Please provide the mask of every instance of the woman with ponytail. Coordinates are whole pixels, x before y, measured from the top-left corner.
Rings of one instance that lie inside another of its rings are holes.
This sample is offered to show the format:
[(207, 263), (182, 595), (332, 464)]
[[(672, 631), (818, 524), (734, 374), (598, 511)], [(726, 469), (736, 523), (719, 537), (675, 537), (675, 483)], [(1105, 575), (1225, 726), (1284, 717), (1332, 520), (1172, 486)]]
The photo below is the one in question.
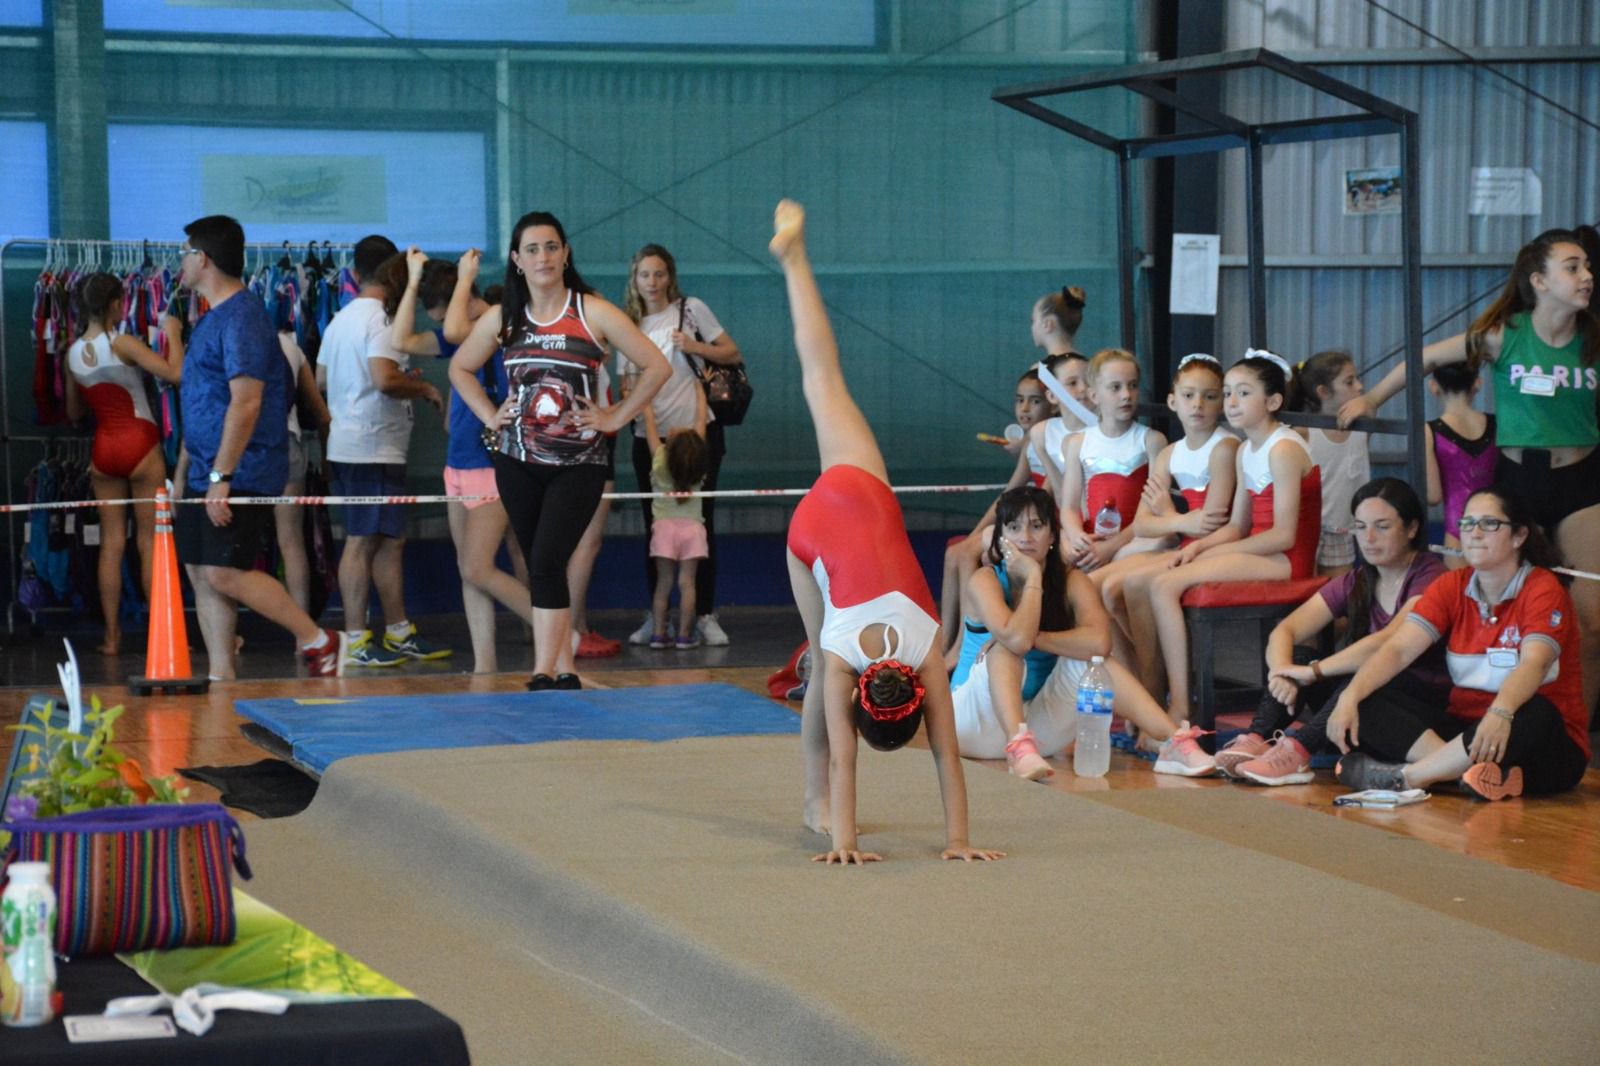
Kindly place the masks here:
[[(1530, 517), (1573, 567), (1600, 572), (1600, 420), (1596, 414), (1600, 389), (1600, 317), (1593, 308), (1594, 262), (1584, 243), (1595, 239), (1592, 230), (1585, 235), (1566, 230), (1547, 230), (1519, 250), (1504, 290), (1465, 333), (1428, 346), (1422, 354), (1425, 373), (1446, 364), (1465, 363), (1475, 375), (1481, 365), (1489, 365), (1500, 457), (1495, 481), (1516, 487), (1532, 507)], [(1582, 581), (1572, 591), (1581, 643), (1584, 707), (1593, 708), (1600, 697), (1600, 582)], [(1370, 415), (1408, 383), (1403, 363), (1363, 396), (1351, 400), (1338, 411), (1341, 424)]]

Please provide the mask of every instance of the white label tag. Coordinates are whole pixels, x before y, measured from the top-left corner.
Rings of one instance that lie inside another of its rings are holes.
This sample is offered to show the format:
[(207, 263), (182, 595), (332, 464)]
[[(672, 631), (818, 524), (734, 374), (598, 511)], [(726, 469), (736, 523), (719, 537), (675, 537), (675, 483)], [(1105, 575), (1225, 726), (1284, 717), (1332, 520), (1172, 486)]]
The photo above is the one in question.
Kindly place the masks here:
[(83, 537), (85, 546), (98, 546), (101, 542), (101, 527), (99, 523), (85, 524)]
[(1487, 651), (1488, 664), (1495, 669), (1509, 670), (1516, 667), (1519, 660), (1519, 653), (1516, 649), (1492, 648)]
[(170, 1016), (155, 1016), (108, 1018), (96, 1015), (67, 1016), (63, 1019), (68, 1039), (73, 1043), (109, 1042), (126, 1040), (177, 1037), (177, 1030)]
[(1526, 374), (1520, 378), (1520, 390), (1521, 394), (1552, 397), (1556, 394), (1556, 382), (1553, 376), (1542, 374), (1531, 374)]

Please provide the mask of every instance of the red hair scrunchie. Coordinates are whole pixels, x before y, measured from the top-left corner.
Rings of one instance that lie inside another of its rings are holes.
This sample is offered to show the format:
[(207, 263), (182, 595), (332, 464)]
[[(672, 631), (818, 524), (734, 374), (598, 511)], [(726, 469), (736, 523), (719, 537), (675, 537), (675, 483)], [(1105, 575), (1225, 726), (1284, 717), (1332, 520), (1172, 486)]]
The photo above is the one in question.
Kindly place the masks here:
[[(895, 722), (909, 716), (919, 708), (925, 696), (925, 690), (916, 671), (895, 659), (886, 659), (869, 666), (859, 677), (858, 684), (861, 706), (873, 720), (884, 722)], [(905, 672), (912, 680), (913, 694), (906, 702), (892, 707), (877, 706), (870, 698), (868, 688), (871, 681), (877, 674), (887, 668), (895, 668)]]

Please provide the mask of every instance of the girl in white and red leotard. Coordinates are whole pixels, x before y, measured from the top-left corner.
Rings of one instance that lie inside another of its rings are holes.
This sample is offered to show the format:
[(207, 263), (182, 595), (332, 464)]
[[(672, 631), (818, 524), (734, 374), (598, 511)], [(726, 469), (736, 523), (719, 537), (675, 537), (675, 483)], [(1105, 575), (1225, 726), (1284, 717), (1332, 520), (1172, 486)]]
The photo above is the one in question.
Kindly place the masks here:
[(1320, 477), (1302, 437), (1275, 417), (1289, 394), (1292, 373), (1286, 361), (1270, 352), (1254, 351), (1227, 371), (1224, 381), (1225, 409), (1230, 424), (1246, 438), (1237, 451), (1235, 492), (1229, 522), (1176, 552), (1166, 569), (1134, 575), (1128, 583), (1136, 589), (1128, 602), (1148, 600), (1148, 614), (1130, 609), (1135, 646), (1159, 647), (1161, 657), (1147, 665), (1150, 673), (1142, 679), (1152, 691), (1160, 691), (1159, 671), (1164, 665), (1172, 716), (1186, 718), (1189, 704), (1187, 631), (1180, 598), (1192, 586), (1213, 582), (1299, 580), (1313, 575), (1321, 525)]
[(789, 200), (777, 206), (771, 250), (785, 274), (805, 397), (816, 431), (822, 473), (795, 511), (787, 538), (791, 583), (813, 654), (813, 670), (803, 704), (802, 737), (806, 771), (804, 817), (809, 828), (832, 836), (831, 847), (816, 860), (847, 865), (879, 860), (881, 856), (862, 850), (857, 837), (855, 772), (858, 736), (881, 749), (904, 746), (924, 720), (938, 772), (945, 819), (945, 859), (994, 859), (1002, 853), (969, 846), (965, 784), (956, 741), (951, 694), (940, 651), (940, 627), (931, 594), (914, 555), (873, 432), (850, 395), (841, 370), (837, 346), (804, 246), (804, 208)]
[[(164, 482), (167, 474), (160, 435), (145, 392), (146, 372), (176, 385), (181, 378), (183, 356), (180, 327), (171, 317), (161, 321), (173, 358), (166, 360), (133, 335), (113, 332), (124, 317), (124, 285), (114, 274), (96, 273), (84, 279), (78, 293), (83, 333), (68, 351), (67, 400), (71, 417), (82, 418), (84, 405), (95, 415), (96, 426), (90, 465), (91, 484), (98, 500), (151, 499)], [(120, 608), (127, 505), (106, 503), (99, 506), (102, 537), (96, 574), (107, 633), (99, 650), (109, 655), (120, 651)], [(149, 596), (154, 527), (153, 504), (135, 504), (134, 515), (144, 591)]]

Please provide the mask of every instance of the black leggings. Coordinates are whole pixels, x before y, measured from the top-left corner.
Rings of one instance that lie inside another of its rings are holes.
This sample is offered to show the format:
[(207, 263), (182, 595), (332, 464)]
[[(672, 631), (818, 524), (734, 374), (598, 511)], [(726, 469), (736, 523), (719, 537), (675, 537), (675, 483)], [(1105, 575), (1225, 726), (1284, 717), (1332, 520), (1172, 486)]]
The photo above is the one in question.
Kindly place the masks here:
[[(717, 569), (717, 552), (714, 521), (715, 498), (703, 498), (702, 509), (707, 538), (708, 554), (696, 568), (696, 611), (699, 616), (714, 613)], [(720, 423), (712, 422), (707, 425), (708, 466), (703, 491), (714, 491), (717, 487), (720, 470), (726, 451), (724, 427)], [(652, 457), (646, 439), (636, 432), (633, 438), (632, 458), (639, 492), (652, 492), (650, 476)], [(645, 535), (644, 544), (644, 559), (647, 591), (653, 597), (657, 571), (654, 561), (648, 556), (653, 519), (651, 500), (641, 500)]]
[(497, 486), (511, 526), (527, 562), (532, 606), (537, 609), (565, 609), (571, 607), (566, 568), (598, 506), (609, 473), (606, 466), (594, 464), (568, 466), (528, 463), (491, 451)]
[[(1567, 735), (1560, 711), (1546, 697), (1535, 695), (1516, 712), (1506, 750), (1499, 762), (1503, 768), (1522, 767), (1525, 793), (1548, 793), (1566, 791), (1576, 786), (1583, 776), (1587, 762), (1580, 747)], [(1444, 711), (1442, 703), (1421, 705), (1396, 701), (1383, 689), (1368, 698), (1359, 708), (1359, 750), (1386, 761), (1401, 762), (1417, 739), (1430, 729), (1447, 741), (1459, 736), (1464, 746), (1470, 747), (1480, 722), (1461, 719)]]
[[(1322, 679), (1302, 688), (1295, 708), (1286, 707), (1265, 691), (1249, 730), (1263, 737), (1272, 737), (1274, 730), (1283, 729), (1314, 754), (1328, 745), (1326, 726), (1339, 698), (1354, 675)], [(1417, 678), (1408, 671), (1403, 671), (1370, 697), (1369, 701), (1382, 699), (1403, 708), (1424, 710), (1445, 704), (1449, 691), (1448, 686), (1431, 685)], [(1365, 718), (1359, 730), (1366, 730)]]

